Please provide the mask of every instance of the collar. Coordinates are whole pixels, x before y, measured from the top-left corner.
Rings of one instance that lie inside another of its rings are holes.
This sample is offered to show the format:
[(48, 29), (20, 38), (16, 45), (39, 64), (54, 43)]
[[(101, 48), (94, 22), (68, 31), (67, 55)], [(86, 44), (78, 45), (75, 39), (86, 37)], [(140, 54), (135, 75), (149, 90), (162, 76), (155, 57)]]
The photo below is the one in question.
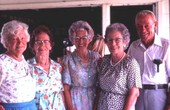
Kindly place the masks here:
[[(35, 65), (37, 64), (36, 59), (34, 56), (32, 59), (32, 64)], [(53, 63), (53, 59), (52, 61), (50, 57), (49, 59), (51, 63)]]
[[(162, 47), (162, 45), (161, 38), (155, 33), (154, 41), (152, 45), (156, 45)], [(145, 47), (140, 38), (137, 43), (137, 46)]]

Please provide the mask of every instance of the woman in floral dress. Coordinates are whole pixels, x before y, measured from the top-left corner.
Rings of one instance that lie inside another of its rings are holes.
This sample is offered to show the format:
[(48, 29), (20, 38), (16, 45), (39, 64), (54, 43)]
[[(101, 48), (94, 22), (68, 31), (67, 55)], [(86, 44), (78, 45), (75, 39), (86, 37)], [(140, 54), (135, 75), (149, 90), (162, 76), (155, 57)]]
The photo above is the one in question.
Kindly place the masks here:
[(36, 99), (35, 97), (36, 105), (38, 110), (65, 110), (64, 101), (64, 97), (63, 93), (64, 89), (62, 83), (61, 73), (61, 69), (62, 69), (60, 64), (49, 58), (49, 55), (53, 45), (51, 32), (49, 30), (46, 26), (39, 26), (33, 30), (32, 38), (30, 44), (31, 50), (32, 48), (33, 53), (35, 53), (35, 57), (31, 59), (28, 60), (28, 63), (32, 65), (33, 65), (33, 73), (32, 75), (35, 80), (36, 78)]
[(64, 56), (63, 63), (63, 70), (62, 74), (64, 87), (64, 92), (66, 100), (66, 104), (67, 110), (92, 110), (95, 96), (96, 84), (96, 71), (97, 61), (100, 57), (99, 53), (93, 52), (87, 49), (89, 43), (92, 39), (94, 35), (93, 29), (91, 27), (86, 21), (80, 21), (82, 20), (74, 22), (70, 27), (69, 30), (69, 38), (72, 43), (76, 46), (76, 50), (72, 53), (68, 55)]
[(29, 66), (24, 57), (23, 54), (27, 47), (27, 43), (29, 42), (30, 38), (28, 31), (29, 26), (21, 21), (13, 20), (4, 24), (2, 28), (1, 35), (1, 42), (6, 49), (5, 53), (0, 54), (0, 110), (37, 110), (36, 107), (34, 99), (35, 95), (35, 91), (36, 85), (34, 80), (31, 76), (30, 70)]

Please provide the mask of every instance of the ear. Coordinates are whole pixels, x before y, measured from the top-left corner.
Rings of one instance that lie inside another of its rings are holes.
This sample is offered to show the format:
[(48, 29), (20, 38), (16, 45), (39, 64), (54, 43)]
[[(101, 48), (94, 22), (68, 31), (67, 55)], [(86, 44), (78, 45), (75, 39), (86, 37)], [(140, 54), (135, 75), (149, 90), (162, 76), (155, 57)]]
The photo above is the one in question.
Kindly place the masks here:
[(154, 30), (156, 30), (158, 26), (158, 22), (157, 21), (153, 22), (155, 23), (154, 26)]

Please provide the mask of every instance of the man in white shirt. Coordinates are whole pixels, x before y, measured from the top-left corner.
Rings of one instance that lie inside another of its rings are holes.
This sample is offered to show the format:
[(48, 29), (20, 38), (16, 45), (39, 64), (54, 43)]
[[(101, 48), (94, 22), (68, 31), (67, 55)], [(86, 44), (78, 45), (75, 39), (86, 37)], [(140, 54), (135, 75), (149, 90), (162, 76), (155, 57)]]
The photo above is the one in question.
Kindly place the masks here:
[(138, 62), (140, 66), (141, 74), (142, 81), (143, 87), (140, 91), (140, 96), (139, 96), (135, 107), (136, 109), (137, 110), (164, 110), (166, 107), (166, 110), (170, 109), (170, 101), (167, 95), (168, 85), (168, 84), (170, 80), (170, 48), (169, 41), (165, 39), (159, 37), (155, 32), (157, 28), (158, 23), (153, 12), (148, 10), (142, 10), (136, 15), (135, 22), (136, 27), (138, 35), (140, 38), (132, 43), (129, 48), (128, 53), (130, 55), (134, 57)]

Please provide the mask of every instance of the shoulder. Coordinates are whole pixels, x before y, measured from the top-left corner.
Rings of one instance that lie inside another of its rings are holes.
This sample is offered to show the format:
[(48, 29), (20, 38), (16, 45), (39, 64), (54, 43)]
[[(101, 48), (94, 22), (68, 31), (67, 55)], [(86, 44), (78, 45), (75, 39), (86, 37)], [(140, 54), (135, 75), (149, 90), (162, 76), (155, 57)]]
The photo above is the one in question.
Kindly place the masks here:
[(97, 52), (96, 52), (89, 50), (90, 56), (95, 59), (99, 59), (100, 58), (100, 54)]
[(51, 64), (58, 67), (61, 67), (61, 63), (60, 65), (57, 61), (50, 59)]
[(0, 64), (10, 64), (10, 63), (12, 64), (16, 61), (7, 55), (5, 54), (0, 54)]
[(63, 61), (66, 61), (70, 59), (73, 55), (72, 56), (73, 53), (66, 55), (63, 56)]
[(164, 38), (160, 38), (161, 40), (162, 45), (166, 45), (169, 46), (170, 45), (170, 41), (169, 40)]
[(2, 54), (0, 54), (0, 59), (1, 61), (6, 59), (6, 55)]
[(126, 64), (129, 65), (133, 65), (134, 67), (134, 65), (138, 66), (139, 65), (136, 59), (131, 56), (127, 54), (125, 58)]
[(141, 42), (141, 40), (139, 39), (137, 40), (132, 42), (130, 46), (130, 47), (134, 46), (132, 47), (137, 47)]
[(111, 55), (109, 54), (107, 55), (106, 55), (103, 57), (101, 62), (103, 63), (101, 64), (106, 64), (110, 61), (111, 57)]

